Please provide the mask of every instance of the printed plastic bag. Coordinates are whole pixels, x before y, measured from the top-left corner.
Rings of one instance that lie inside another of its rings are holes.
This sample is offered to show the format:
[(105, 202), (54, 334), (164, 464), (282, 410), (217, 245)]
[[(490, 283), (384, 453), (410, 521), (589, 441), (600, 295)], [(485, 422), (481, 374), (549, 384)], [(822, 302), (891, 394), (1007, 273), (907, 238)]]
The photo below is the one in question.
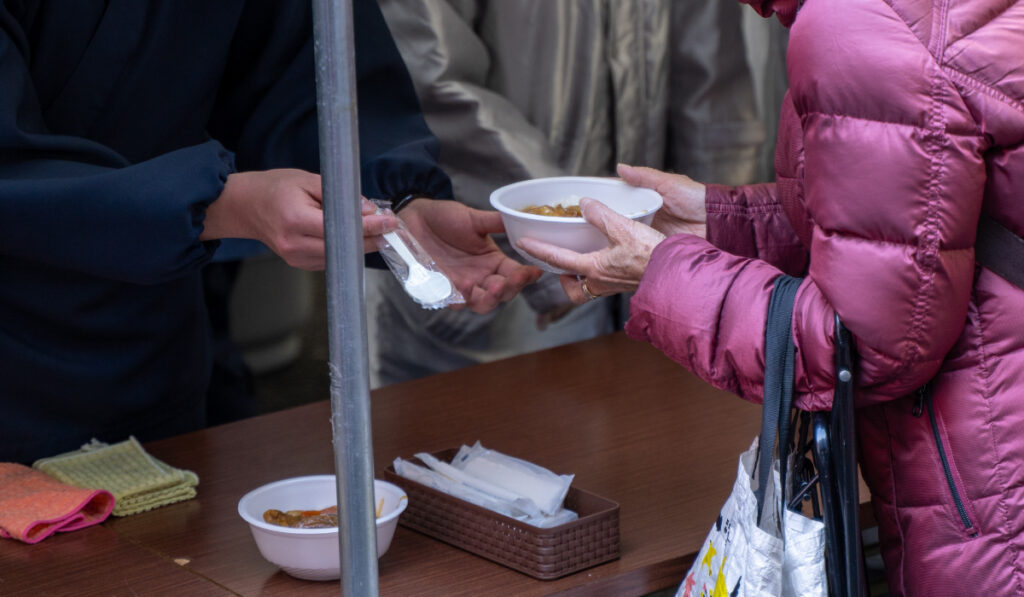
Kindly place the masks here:
[[(757, 523), (757, 505), (754, 474), (758, 443), (756, 438), (750, 449), (740, 455), (736, 479), (731, 493), (722, 508), (699, 553), (676, 593), (676, 597), (826, 597), (827, 589), (824, 556), (824, 523), (781, 507), (778, 462), (773, 463), (772, 477), (774, 486), (767, 489), (761, 524)], [(781, 515), (784, 524), (778, 524)]]

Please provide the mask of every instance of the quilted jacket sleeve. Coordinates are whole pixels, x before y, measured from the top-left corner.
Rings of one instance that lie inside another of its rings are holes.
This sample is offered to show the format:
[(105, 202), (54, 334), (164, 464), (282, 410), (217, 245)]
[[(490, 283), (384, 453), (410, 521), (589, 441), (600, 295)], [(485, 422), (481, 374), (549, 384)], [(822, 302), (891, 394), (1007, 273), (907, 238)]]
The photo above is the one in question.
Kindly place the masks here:
[(807, 251), (794, 232), (777, 197), (775, 183), (767, 183), (733, 187), (708, 184), (706, 201), (707, 217), (707, 237), (709, 242), (719, 248), (735, 255), (758, 258), (774, 265), (790, 275), (802, 276), (807, 268)]
[[(803, 132), (803, 197), (810, 223), (810, 269), (797, 297), (793, 323), (797, 354), (796, 404), (810, 410), (828, 409), (831, 403), (833, 313), (837, 312), (856, 337), (859, 359), (860, 404), (904, 396), (931, 378), (963, 329), (974, 272), (973, 240), (985, 183), (984, 140), (958, 92), (939, 67), (942, 44), (923, 38), (884, 2), (807, 1), (792, 28), (788, 60), (793, 105)], [(730, 255), (697, 238), (678, 235), (659, 245), (631, 305), (630, 336), (648, 341), (713, 384), (759, 402), (764, 371), (763, 328), (772, 281), (781, 272), (767, 261)]]

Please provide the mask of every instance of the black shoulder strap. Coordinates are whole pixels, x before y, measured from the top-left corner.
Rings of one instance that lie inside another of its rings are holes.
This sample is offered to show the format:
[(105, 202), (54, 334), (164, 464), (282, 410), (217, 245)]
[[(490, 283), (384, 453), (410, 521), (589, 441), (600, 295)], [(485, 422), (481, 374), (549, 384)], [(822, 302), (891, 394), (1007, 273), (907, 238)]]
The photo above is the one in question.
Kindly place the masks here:
[(1024, 289), (1024, 240), (983, 212), (979, 220), (975, 249), (975, 258), (977, 262), (1019, 288)]
[[(758, 485), (755, 494), (757, 505), (757, 521), (759, 525), (768, 484), (772, 482), (771, 475), (772, 455), (778, 438), (783, 476), (786, 460), (788, 431), (793, 389), (795, 347), (793, 343), (791, 326), (795, 296), (802, 280), (784, 274), (775, 279), (768, 309), (765, 334), (765, 375), (763, 392), (762, 419), (757, 466)], [(782, 482), (785, 488), (785, 477)], [(783, 496), (775, 496), (781, 500)]]

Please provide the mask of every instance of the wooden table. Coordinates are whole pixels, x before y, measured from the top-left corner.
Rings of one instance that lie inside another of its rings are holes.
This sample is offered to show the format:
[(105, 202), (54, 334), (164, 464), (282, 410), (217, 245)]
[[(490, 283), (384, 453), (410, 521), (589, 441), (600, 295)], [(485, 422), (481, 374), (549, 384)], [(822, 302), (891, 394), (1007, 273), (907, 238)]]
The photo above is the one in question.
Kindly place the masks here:
[[(734, 481), (736, 460), (759, 430), (760, 408), (708, 386), (646, 344), (633, 342), (621, 333), (376, 390), (372, 394), (374, 460), (378, 476), (395, 458), (481, 441), (484, 446), (538, 463), (560, 473), (575, 473), (574, 485), (620, 503), (621, 559), (556, 580), (539, 581), (400, 526), (388, 553), (378, 561), (381, 596), (638, 595), (679, 584)], [(337, 595), (340, 583), (295, 580), (262, 559), (236, 508), (241, 495), (262, 484), (287, 477), (334, 472), (329, 404), (327, 400), (145, 445), (151, 454), (173, 465), (195, 471), (201, 479), (197, 499), (126, 518), (111, 519), (100, 526), (50, 538), (35, 546), (0, 540), (0, 595)]]

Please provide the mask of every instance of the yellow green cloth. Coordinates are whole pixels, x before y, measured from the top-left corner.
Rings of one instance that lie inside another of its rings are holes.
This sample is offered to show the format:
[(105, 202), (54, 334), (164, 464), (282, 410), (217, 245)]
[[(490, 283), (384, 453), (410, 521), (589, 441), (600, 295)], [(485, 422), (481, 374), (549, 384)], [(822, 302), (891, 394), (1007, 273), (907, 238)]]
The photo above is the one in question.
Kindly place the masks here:
[(115, 496), (115, 506), (111, 514), (115, 516), (127, 516), (195, 497), (198, 478), (194, 472), (175, 468), (149, 455), (133, 436), (128, 440), (112, 445), (93, 440), (78, 450), (39, 460), (34, 463), (33, 467), (63, 482), (90, 489), (105, 489)]

